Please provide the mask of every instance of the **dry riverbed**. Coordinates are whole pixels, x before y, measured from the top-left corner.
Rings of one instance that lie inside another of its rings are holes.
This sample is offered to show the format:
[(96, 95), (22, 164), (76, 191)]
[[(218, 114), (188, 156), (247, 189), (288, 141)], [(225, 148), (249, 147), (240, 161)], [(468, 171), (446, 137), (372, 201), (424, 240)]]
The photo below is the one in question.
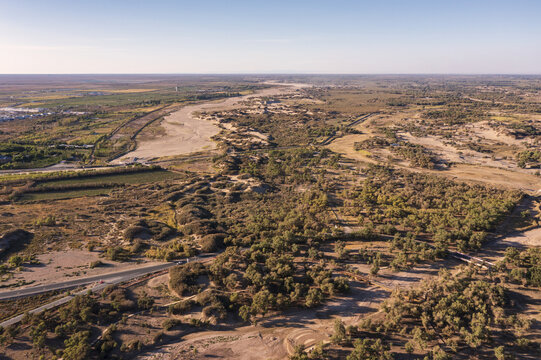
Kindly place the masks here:
[(293, 92), (307, 85), (299, 84), (272, 84), (276, 87), (264, 89), (253, 94), (217, 101), (212, 101), (186, 106), (181, 109), (166, 116), (160, 124), (163, 130), (158, 137), (143, 139), (137, 142), (137, 149), (111, 162), (117, 164), (129, 162), (137, 158), (138, 161), (148, 161), (159, 158), (187, 154), (202, 151), (212, 150), (216, 148), (216, 143), (212, 141), (211, 137), (219, 133), (221, 129), (217, 124), (195, 115), (200, 112), (205, 111), (227, 110), (242, 107), (244, 101), (259, 97), (272, 96)]

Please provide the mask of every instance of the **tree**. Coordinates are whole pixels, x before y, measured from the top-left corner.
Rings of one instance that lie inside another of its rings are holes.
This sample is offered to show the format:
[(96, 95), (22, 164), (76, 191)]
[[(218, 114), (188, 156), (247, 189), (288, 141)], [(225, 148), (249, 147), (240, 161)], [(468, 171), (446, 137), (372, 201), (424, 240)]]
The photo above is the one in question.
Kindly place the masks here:
[(343, 341), (346, 337), (346, 329), (342, 320), (337, 318), (334, 322), (334, 333), (331, 339), (333, 343), (339, 343)]
[(288, 358), (291, 360), (308, 360), (310, 359), (308, 355), (305, 353), (302, 345), (296, 345), (294, 349), (294, 353)]
[(21, 256), (17, 255), (14, 255), (9, 258), (8, 263), (13, 267), (17, 267), (23, 264), (23, 259)]
[(250, 308), (248, 305), (244, 305), (240, 307), (239, 312), (239, 316), (245, 321), (249, 321), (251, 316), (250, 309)]
[(494, 349), (494, 353), (497, 360), (505, 360), (506, 356), (505, 357), (504, 346), (499, 346)]
[(44, 321), (40, 321), (38, 325), (32, 329), (30, 333), (32, 337), (32, 339), (34, 346), (38, 348), (42, 348), (44, 345), (47, 333), (46, 325)]
[(154, 299), (149, 296), (148, 295), (146, 292), (143, 292), (142, 296), (139, 297), (137, 301), (138, 308), (141, 309), (146, 310), (151, 309), (154, 303)]
[(334, 248), (336, 253), (337, 253), (338, 258), (341, 260), (345, 259), (346, 255), (347, 255), (347, 251), (345, 248), (345, 243), (342, 241), (336, 241)]
[(370, 271), (372, 275), (377, 275), (380, 269), (381, 259), (381, 255), (382, 254), (378, 253), (377, 254), (373, 261)]
[(252, 302), (251, 309), (251, 313), (258, 314), (258, 313), (265, 314), (269, 309), (273, 307), (274, 303), (274, 296), (269, 291), (265, 289), (260, 291), (254, 295)]
[(308, 292), (305, 303), (307, 307), (311, 308), (316, 306), (320, 304), (321, 303), (323, 299), (323, 295), (322, 291), (318, 288), (310, 288)]
[(414, 351), (414, 346), (412, 342), (410, 341), (408, 341), (405, 345), (405, 350), (408, 354), (412, 354)]
[(354, 343), (354, 350), (347, 356), (347, 360), (385, 360), (392, 359), (392, 356), (389, 352), (389, 346), (382, 343), (381, 339), (374, 340), (370, 339), (357, 339)]
[(65, 340), (65, 348), (62, 356), (64, 360), (83, 360), (87, 359), (91, 349), (88, 342), (90, 335), (90, 331), (81, 331), (72, 335), (69, 339)]

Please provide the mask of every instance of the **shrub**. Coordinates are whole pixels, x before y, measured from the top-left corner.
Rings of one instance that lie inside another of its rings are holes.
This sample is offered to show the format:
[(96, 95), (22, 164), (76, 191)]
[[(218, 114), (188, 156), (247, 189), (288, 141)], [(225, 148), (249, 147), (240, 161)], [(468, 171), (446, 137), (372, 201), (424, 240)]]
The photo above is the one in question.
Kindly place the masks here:
[(134, 225), (136, 226), (131, 226), (127, 228), (124, 232), (124, 239), (130, 241), (137, 237), (143, 237), (147, 236), (150, 237), (151, 233), (151, 231), (147, 228), (142, 226)]
[(36, 220), (35, 223), (36, 226), (56, 226), (56, 218), (53, 216), (47, 216), (47, 217)]
[(105, 257), (113, 261), (126, 261), (129, 259), (130, 253), (126, 250), (119, 246), (115, 246), (117, 247), (112, 247), (107, 249), (105, 255)]
[(169, 311), (171, 314), (180, 315), (184, 314), (189, 311), (190, 311), (192, 307), (195, 303), (195, 301), (191, 300), (186, 300), (170, 305), (169, 307)]
[(181, 296), (188, 292), (193, 292), (197, 290), (200, 286), (197, 285), (197, 278), (201, 275), (206, 274), (206, 270), (202, 263), (194, 262), (183, 265), (177, 266), (170, 268), (169, 272), (170, 276), (169, 284), (174, 291)]
[(162, 324), (163, 329), (167, 331), (168, 331), (177, 326), (182, 324), (182, 321), (178, 319), (166, 319)]
[(146, 310), (151, 309), (154, 303), (154, 299), (150, 297), (144, 292), (138, 299), (137, 301), (137, 305), (139, 309), (141, 309)]
[(105, 264), (102, 261), (98, 260), (95, 261), (91, 263), (90, 263), (89, 267), (92, 269), (94, 268), (103, 266)]
[(201, 207), (188, 204), (190, 205), (183, 206), (178, 212), (177, 210), (176, 219), (179, 224), (186, 224), (195, 221), (211, 218), (212, 214), (207, 210)]
[(198, 221), (193, 221), (183, 226), (182, 229), (185, 234), (190, 235), (194, 234), (197, 235), (202, 235), (216, 232), (217, 223), (207, 220), (196, 220)]
[(202, 237), (200, 241), (201, 249), (202, 252), (215, 252), (221, 248), (222, 248), (224, 244), (225, 234), (210, 234)]

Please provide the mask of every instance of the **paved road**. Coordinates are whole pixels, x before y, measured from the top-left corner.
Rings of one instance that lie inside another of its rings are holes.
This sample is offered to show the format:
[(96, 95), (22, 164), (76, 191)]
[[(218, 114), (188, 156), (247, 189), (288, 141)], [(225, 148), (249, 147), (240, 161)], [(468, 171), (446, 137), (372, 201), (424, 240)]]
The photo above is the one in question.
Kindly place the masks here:
[[(178, 264), (197, 261), (205, 262), (213, 260), (218, 254), (201, 254), (201, 255), (183, 260), (129, 270), (72, 280), (53, 284), (36, 286), (25, 289), (9, 291), (0, 293), (0, 300), (14, 299), (27, 296), (35, 295), (54, 290), (63, 290), (85, 285), (96, 283), (92, 288), (82, 290), (74, 294), (69, 295), (37, 308), (29, 311), (30, 314), (38, 314), (46, 310), (51, 309), (64, 304), (68, 302), (76, 296), (86, 294), (88, 291), (97, 292), (112, 284), (116, 284), (130, 280), (167, 269)], [(0, 328), (15, 324), (21, 321), (24, 315), (22, 314), (0, 323)]]
[(62, 163), (54, 165), (48, 167), (40, 168), (20, 169), (0, 170), (0, 175), (24, 174), (37, 173), (45, 173), (67, 171), (79, 171), (96, 170), (109, 169), (113, 167), (125, 166), (123, 165), (94, 166), (81, 167), (81, 165), (72, 163)]
[[(42, 306), (35, 309), (29, 311), (30, 314), (38, 314), (46, 310), (51, 309), (64, 304), (72, 300), (76, 296), (85, 294), (90, 290), (85, 289), (76, 293), (62, 298)], [(21, 321), (25, 314), (23, 314), (16, 316), (0, 323), (0, 328), (4, 328), (11, 325), (15, 324)], [(90, 291), (97, 292), (102, 289), (111, 284), (107, 283), (103, 283), (97, 285), (93, 287)]]
[(36, 286), (23, 289), (0, 292), (0, 300), (7, 300), (30, 296), (56, 290), (63, 290), (77, 287), (94, 283), (98, 283), (102, 281), (108, 284), (114, 284), (130, 280), (151, 273), (166, 269), (175, 265), (177, 263), (165, 263), (163, 264), (155, 265), (117, 272), (64, 281), (56, 283)]
[[(128, 163), (116, 164), (109, 164), (105, 166), (92, 166), (82, 167), (78, 164), (67, 163), (63, 164), (58, 164), (43, 168), (18, 169), (0, 170), (0, 175), (27, 174), (36, 173), (60, 172), (65, 171), (79, 171), (100, 170), (104, 170), (129, 165)], [(163, 163), (178, 162), (183, 162), (208, 159), (221, 155), (220, 153), (211, 153), (213, 154), (195, 155), (188, 155), (171, 160), (150, 160), (140, 164), (147, 165), (158, 165)], [(262, 152), (277, 150), (284, 150), (302, 147), (306, 145), (290, 145), (292, 146), (273, 147), (249, 150), (238, 151), (230, 153), (229, 155), (235, 155), (239, 153)]]

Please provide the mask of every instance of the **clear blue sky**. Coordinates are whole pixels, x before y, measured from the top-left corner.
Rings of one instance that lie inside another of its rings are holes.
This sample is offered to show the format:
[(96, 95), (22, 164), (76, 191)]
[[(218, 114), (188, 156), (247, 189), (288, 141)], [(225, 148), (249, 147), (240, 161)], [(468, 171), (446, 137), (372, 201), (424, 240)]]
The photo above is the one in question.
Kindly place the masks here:
[(541, 1), (531, 0), (374, 0), (370, 1), (316, 0), (215, 1), (207, 0), (176, 1), (168, 0), (0, 0), (0, 73), (522, 73), (541, 74)]

